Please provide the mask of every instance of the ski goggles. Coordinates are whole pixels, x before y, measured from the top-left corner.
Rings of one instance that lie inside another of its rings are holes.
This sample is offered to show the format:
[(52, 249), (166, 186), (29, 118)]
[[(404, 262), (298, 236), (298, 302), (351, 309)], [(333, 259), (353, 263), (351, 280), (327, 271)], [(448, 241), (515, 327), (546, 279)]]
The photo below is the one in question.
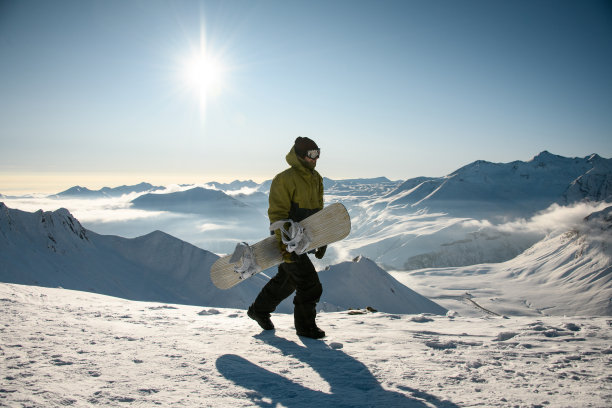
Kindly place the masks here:
[(319, 158), (320, 156), (320, 149), (315, 149), (311, 150), (308, 150), (306, 153), (306, 157), (308, 157), (313, 160), (315, 160)]

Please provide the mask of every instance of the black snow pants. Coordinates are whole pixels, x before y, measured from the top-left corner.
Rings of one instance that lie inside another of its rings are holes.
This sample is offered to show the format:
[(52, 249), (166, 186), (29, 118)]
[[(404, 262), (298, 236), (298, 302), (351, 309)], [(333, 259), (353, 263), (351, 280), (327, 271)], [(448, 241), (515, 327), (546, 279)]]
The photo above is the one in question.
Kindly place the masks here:
[(282, 301), (295, 292), (294, 302), (294, 319), (296, 331), (302, 331), (316, 327), (315, 321), (316, 315), (316, 305), (322, 294), (322, 286), (315, 268), (306, 253), (295, 257), (297, 261), (290, 263), (283, 263), (279, 265), (277, 274), (264, 286), (251, 307), (258, 313), (272, 313)]

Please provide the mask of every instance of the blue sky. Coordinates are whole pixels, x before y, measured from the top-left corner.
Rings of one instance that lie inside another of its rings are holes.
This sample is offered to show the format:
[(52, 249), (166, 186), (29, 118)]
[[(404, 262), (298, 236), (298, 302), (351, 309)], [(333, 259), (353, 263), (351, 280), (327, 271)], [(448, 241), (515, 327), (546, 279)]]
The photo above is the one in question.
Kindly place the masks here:
[[(317, 170), (330, 178), (442, 176), (478, 158), (495, 162), (528, 160), (544, 149), (563, 156), (612, 155), (612, 2), (595, 1), (408, 1), (114, 1), (14, 1), (0, 0), (0, 194), (21, 191), (56, 192), (76, 184), (95, 188), (147, 181), (160, 184), (269, 178), (286, 167), (284, 158), (296, 136), (311, 136), (323, 150)], [(218, 75), (187, 81), (184, 74), (194, 53), (203, 56), (199, 68), (216, 60)]]

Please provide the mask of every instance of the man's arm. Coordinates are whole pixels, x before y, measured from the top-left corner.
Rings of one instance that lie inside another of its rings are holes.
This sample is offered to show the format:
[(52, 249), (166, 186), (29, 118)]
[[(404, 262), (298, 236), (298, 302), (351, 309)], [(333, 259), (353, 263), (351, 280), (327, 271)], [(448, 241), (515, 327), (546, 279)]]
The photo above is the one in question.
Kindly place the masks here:
[(273, 179), (270, 190), (269, 199), (268, 217), (271, 224), (279, 220), (288, 219), (291, 207), (291, 193), (281, 177), (277, 176)]

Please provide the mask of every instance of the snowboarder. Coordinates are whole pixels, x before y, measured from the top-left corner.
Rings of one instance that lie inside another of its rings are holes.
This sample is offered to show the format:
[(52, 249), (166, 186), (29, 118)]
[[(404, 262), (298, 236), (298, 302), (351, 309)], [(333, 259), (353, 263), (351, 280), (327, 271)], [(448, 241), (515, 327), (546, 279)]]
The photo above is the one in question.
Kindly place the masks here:
[[(265, 330), (273, 330), (274, 326), (269, 316), (283, 300), (295, 292), (294, 302), (294, 318), (295, 328), (298, 335), (317, 339), (325, 336), (325, 332), (316, 326), (316, 305), (322, 295), (322, 287), (315, 269), (307, 254), (298, 255), (288, 252), (281, 239), (280, 233), (277, 229), (276, 234), (283, 256), (283, 263), (279, 265), (277, 274), (264, 286), (247, 313), (250, 318), (254, 320)], [(268, 215), (271, 224), (277, 221), (288, 219), (298, 222), (315, 213), (323, 208), (323, 179), (315, 169), (321, 151), (314, 141), (306, 137), (298, 137), (286, 158), (289, 168), (279, 174), (273, 179), (270, 190)], [(325, 255), (326, 245), (315, 250), (315, 257), (320, 259)]]

